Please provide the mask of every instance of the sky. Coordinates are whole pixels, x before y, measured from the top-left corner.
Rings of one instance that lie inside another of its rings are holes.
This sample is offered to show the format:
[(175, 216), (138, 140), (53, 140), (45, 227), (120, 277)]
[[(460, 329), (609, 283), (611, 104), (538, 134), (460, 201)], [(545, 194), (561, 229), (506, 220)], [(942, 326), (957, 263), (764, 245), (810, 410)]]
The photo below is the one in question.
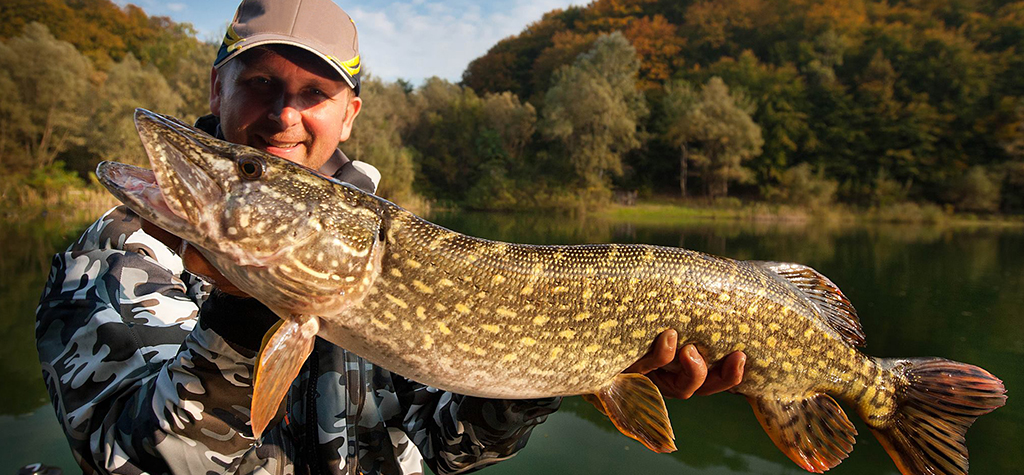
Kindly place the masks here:
[[(499, 40), (520, 32), (529, 24), (538, 20), (548, 11), (573, 5), (586, 5), (590, 0), (507, 0), (501, 1), (437, 0), (335, 0), (354, 20), (359, 34), (361, 58), (365, 69), (373, 75), (388, 81), (404, 79), (417, 86), (426, 78), (436, 76), (457, 82), (470, 61), (482, 55)], [(219, 42), (238, 5), (237, 0), (160, 0), (114, 0), (121, 5), (132, 3), (142, 8), (151, 16), (166, 16), (177, 22), (189, 22), (196, 28), (200, 39)]]

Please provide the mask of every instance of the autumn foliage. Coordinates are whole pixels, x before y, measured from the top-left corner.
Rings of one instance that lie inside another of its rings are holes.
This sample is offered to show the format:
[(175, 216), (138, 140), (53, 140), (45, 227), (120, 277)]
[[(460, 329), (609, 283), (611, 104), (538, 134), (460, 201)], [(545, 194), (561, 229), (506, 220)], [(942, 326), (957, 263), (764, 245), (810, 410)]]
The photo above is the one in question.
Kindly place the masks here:
[[(365, 76), (363, 110), (351, 140), (342, 147), (351, 156), (377, 165), (385, 175), (380, 193), (399, 201), (417, 198), (483, 209), (594, 207), (606, 203), (615, 192), (771, 201), (825, 208), (836, 202), (876, 208), (902, 204), (983, 213), (1024, 211), (1024, 1), (986, 0), (596, 0), (585, 6), (552, 11), (471, 62), (458, 84), (434, 77), (416, 86)], [(86, 175), (98, 159), (141, 160), (128, 117), (133, 107), (150, 107), (191, 120), (205, 111), (209, 69), (215, 46), (198, 42), (191, 27), (104, 0), (14, 0), (0, 5), (0, 161), (11, 174), (0, 185), (4, 197), (14, 176)]]

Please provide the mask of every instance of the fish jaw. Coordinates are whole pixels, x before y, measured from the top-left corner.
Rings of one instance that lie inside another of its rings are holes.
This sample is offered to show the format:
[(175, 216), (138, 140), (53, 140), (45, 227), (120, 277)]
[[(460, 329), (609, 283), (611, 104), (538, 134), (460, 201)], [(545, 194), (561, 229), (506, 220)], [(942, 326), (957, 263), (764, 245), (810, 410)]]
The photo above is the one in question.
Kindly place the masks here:
[(379, 239), (382, 221), (377, 200), (305, 167), (252, 148), (221, 141), (173, 118), (139, 109), (135, 115), (136, 126), (153, 171), (106, 161), (96, 169), (101, 182), (136, 213), (198, 249), (217, 270), (242, 290), (287, 313), (321, 313), (361, 299), (379, 272), (382, 244)]
[(97, 174), (101, 182), (116, 196), (142, 217), (195, 246), (225, 257), (236, 266), (263, 266), (281, 254), (282, 249), (290, 246), (276, 243), (299, 243), (309, 238), (314, 230), (300, 226), (289, 227), (287, 239), (269, 239), (258, 226), (255, 232), (248, 233), (250, 216), (273, 214), (273, 210), (266, 211), (266, 204), (253, 203), (253, 190), (267, 187), (265, 181), (241, 179), (239, 169), (239, 160), (250, 160), (264, 164), (274, 177), (288, 177), (295, 174), (282, 165), (283, 160), (251, 148), (218, 140), (171, 117), (137, 108), (135, 115), (135, 124), (153, 171), (116, 163), (104, 163), (97, 167)]
[(191, 224), (171, 208), (160, 189), (155, 175), (152, 170), (142, 168), (116, 162), (102, 161), (97, 165), (96, 174), (102, 184), (122, 202), (145, 219), (172, 233), (186, 231)]
[(210, 215), (224, 202), (226, 187), (231, 185), (224, 180), (234, 173), (234, 166), (225, 159), (225, 150), (219, 150), (215, 142), (204, 140), (189, 127), (173, 119), (138, 108), (134, 117), (137, 130), (152, 167), (156, 181), (167, 208), (176, 216), (190, 223), (192, 227), (200, 228), (209, 221)]

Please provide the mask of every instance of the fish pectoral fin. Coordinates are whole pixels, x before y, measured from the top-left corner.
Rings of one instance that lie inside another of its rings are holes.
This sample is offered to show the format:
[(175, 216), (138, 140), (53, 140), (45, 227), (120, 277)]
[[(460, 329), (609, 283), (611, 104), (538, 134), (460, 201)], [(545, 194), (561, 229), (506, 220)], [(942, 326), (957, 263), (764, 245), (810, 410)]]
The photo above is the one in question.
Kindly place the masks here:
[(674, 436), (663, 397), (655, 384), (644, 375), (635, 373), (624, 373), (616, 376), (612, 382), (594, 394), (585, 395), (584, 398), (596, 406), (609, 418), (620, 432), (640, 442), (652, 451), (666, 453), (675, 451)]
[(312, 350), (316, 335), (319, 329), (319, 321), (317, 317), (306, 315), (297, 315), (282, 322), (271, 329), (272, 335), (264, 339), (264, 344), (259, 356), (256, 372), (250, 418), (254, 436), (258, 440), (266, 428), (276, 415), (283, 399), (302, 366)]
[[(263, 355), (265, 350), (270, 342), (272, 338), (285, 322), (287, 320), (280, 320), (272, 326), (263, 337), (261, 343), (258, 355)], [(261, 358), (257, 358), (254, 369), (254, 373), (258, 375), (259, 373), (260, 362)]]
[(759, 422), (778, 448), (799, 466), (811, 472), (822, 473), (839, 464), (852, 451), (857, 431), (841, 408), (832, 397), (824, 394), (815, 394), (805, 398), (781, 399), (747, 397)]

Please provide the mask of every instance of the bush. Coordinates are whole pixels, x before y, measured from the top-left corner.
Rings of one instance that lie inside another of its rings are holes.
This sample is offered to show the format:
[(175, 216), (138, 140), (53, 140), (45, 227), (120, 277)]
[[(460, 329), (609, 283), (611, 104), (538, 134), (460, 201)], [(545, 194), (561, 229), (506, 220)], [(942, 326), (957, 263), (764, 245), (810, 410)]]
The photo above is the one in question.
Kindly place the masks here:
[(871, 203), (873, 206), (883, 208), (900, 204), (906, 204), (907, 201), (910, 184), (902, 184), (898, 181), (890, 177), (884, 168), (880, 169), (874, 180), (874, 185), (871, 190)]
[(769, 187), (765, 193), (767, 199), (778, 202), (806, 206), (812, 208), (821, 208), (832, 204), (835, 200), (838, 184), (835, 180), (825, 178), (823, 171), (812, 172), (810, 164), (804, 163), (790, 168), (783, 173), (777, 187)]
[(509, 179), (503, 165), (494, 160), (483, 165), (482, 176), (466, 193), (465, 204), (469, 209), (490, 210), (515, 210), (518, 206), (518, 201), (515, 196), (515, 183)]
[(982, 166), (976, 166), (969, 169), (967, 173), (955, 180), (951, 188), (952, 201), (957, 210), (975, 212), (994, 212), (999, 209), (1000, 201), (1000, 181)]
[(937, 205), (929, 203), (921, 204), (910, 202), (901, 202), (874, 209), (873, 214), (874, 218), (880, 221), (887, 222), (910, 223), (923, 223), (934, 224), (939, 223), (945, 220), (946, 216), (942, 209)]

